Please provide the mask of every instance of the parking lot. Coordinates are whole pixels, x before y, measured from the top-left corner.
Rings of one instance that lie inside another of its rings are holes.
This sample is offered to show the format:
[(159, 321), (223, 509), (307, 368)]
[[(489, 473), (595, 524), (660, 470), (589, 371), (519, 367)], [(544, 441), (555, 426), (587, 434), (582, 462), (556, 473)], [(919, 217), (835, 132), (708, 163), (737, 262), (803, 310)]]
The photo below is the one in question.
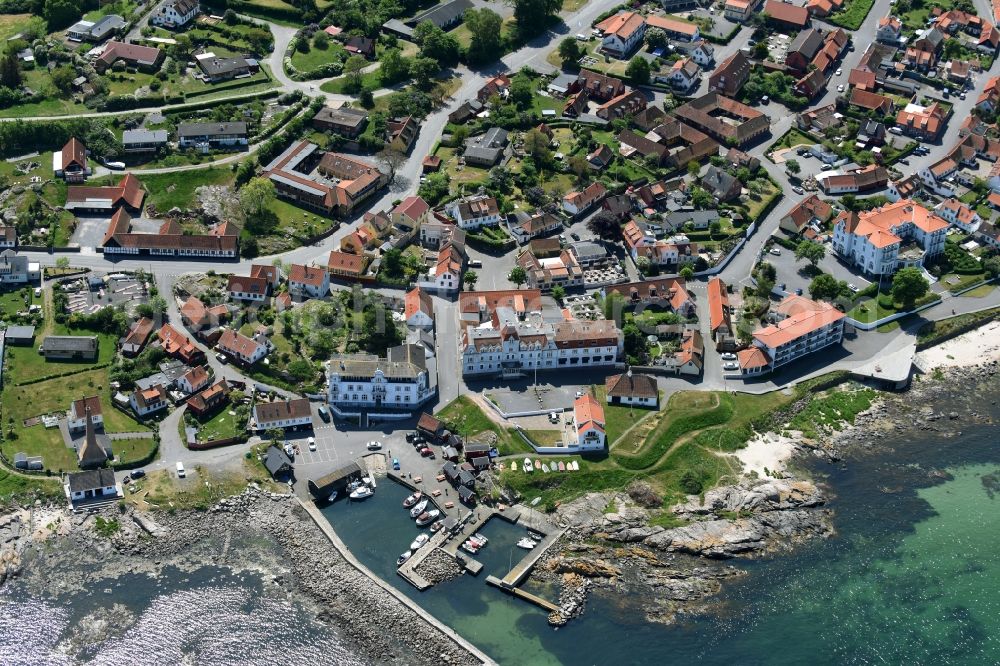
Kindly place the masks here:
[(110, 306), (121, 306), (131, 312), (138, 305), (148, 301), (147, 287), (131, 276), (123, 273), (114, 273), (102, 277), (94, 275), (62, 282), (62, 289), (67, 293), (68, 299), (67, 311), (72, 314), (90, 314), (102, 308)]
[(587, 391), (592, 384), (603, 385), (606, 376), (620, 372), (613, 368), (593, 368), (589, 369), (561, 369), (554, 371), (538, 372), (536, 386), (533, 374), (516, 380), (501, 380), (493, 378), (482, 380), (470, 380), (466, 382), (470, 391), (476, 391), (488, 396), (506, 413), (513, 413), (542, 410), (553, 411), (572, 409), (577, 392)]
[[(796, 260), (794, 251), (783, 248), (779, 248), (781, 255), (766, 254), (764, 259), (775, 267), (777, 274), (775, 282), (777, 286), (784, 284), (787, 292), (794, 293), (796, 289), (802, 289), (804, 295), (809, 296), (808, 287), (813, 278), (808, 269), (809, 263), (805, 260)], [(860, 290), (866, 288), (870, 282), (843, 263), (834, 255), (831, 243), (823, 243), (827, 254), (818, 264), (819, 269), (831, 275), (838, 280), (853, 284)]]

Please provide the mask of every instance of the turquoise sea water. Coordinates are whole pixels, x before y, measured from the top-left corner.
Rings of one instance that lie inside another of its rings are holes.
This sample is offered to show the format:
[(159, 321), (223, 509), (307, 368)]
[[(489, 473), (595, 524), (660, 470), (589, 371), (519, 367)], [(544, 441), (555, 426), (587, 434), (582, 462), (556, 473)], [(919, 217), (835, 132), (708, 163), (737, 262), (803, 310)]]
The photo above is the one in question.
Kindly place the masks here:
[[(546, 625), (544, 612), (485, 585), (485, 573), (505, 573), (511, 544), (522, 531), (495, 520), (482, 530), (492, 540), (481, 556), (488, 570), (476, 578), (465, 576), (420, 594), (395, 574), (395, 559), (417, 532), (399, 504), (407, 491), (389, 482), (381, 484), (376, 497), (362, 505), (336, 504), (325, 512), (342, 537), (366, 564), (504, 664), (639, 664), (696, 662), (715, 664), (885, 663), (890, 664), (1000, 664), (1000, 451), (995, 428), (981, 427), (949, 440), (902, 438), (892, 444), (893, 452), (837, 468), (821, 467), (836, 495), (832, 502), (836, 537), (799, 547), (792, 554), (756, 561), (733, 561), (750, 573), (724, 587), (717, 613), (687, 618), (671, 626), (646, 623), (641, 608), (642, 600), (606, 592), (591, 595), (585, 616), (556, 631)], [(929, 470), (946, 466), (950, 481), (930, 477)], [(553, 599), (556, 590), (540, 591)]]

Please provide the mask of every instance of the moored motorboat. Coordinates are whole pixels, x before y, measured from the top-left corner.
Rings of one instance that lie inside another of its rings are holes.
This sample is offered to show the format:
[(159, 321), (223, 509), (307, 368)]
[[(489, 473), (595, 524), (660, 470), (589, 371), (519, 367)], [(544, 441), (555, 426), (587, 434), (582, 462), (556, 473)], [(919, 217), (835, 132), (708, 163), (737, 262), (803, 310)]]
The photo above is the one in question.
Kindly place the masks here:
[(444, 527), (444, 520), (439, 520), (435, 522), (430, 526), (431, 532), (437, 532)]
[(414, 506), (410, 510), (410, 518), (416, 518), (422, 514), (425, 510), (428, 504), (428, 499), (422, 499)]
[(403, 502), (403, 508), (411, 508), (418, 502), (422, 499), (422, 491), (418, 491), (408, 496)]
[(526, 537), (519, 540), (516, 544), (518, 547), (529, 550), (533, 549), (537, 544), (536, 542)]
[(467, 541), (462, 544), (461, 548), (467, 552), (471, 554), (476, 554), (478, 551), (480, 549), (469, 541)]
[(430, 538), (428, 534), (420, 534), (410, 545), (411, 551), (415, 551), (425, 545)]
[(400, 555), (396, 562), (398, 568), (400, 566), (404, 563), (412, 556), (412, 551), (408, 550)]
[(544, 535), (534, 531), (528, 529), (528, 537), (533, 540), (539, 542), (544, 539)]
[(416, 523), (417, 526), (422, 527), (432, 523), (440, 517), (440, 511), (436, 509), (433, 509), (422, 514), (417, 518)]
[(366, 499), (374, 494), (374, 493), (370, 487), (362, 485), (352, 490), (349, 496), (351, 500), (362, 500)]
[(479, 533), (474, 533), (468, 540), (475, 542), (478, 546), (482, 547), (486, 545), (489, 540), (484, 536)]

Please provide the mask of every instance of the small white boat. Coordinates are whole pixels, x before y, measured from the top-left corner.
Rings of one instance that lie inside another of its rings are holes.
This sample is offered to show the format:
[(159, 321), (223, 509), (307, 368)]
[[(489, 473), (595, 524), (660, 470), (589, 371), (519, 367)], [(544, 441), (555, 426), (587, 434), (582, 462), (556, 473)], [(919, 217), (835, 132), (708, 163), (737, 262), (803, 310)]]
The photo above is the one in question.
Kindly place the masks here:
[(411, 508), (418, 502), (422, 499), (422, 491), (416, 491), (416, 492), (407, 497), (403, 502), (403, 508)]
[(479, 533), (476, 533), (470, 537), (470, 541), (474, 541), (476, 543), (481, 547), (485, 546), (488, 542), (488, 538), (487, 538)]
[(367, 486), (362, 485), (357, 488), (350, 493), (349, 497), (353, 500), (362, 500), (366, 499), (375, 493)]
[(329, 496), (327, 501), (332, 503), (335, 500), (338, 495), (338, 491), (333, 491)]
[(422, 527), (428, 525), (436, 520), (440, 517), (440, 511), (436, 509), (433, 509), (422, 514), (417, 518), (416, 523), (417, 526)]
[(542, 534), (529, 530), (528, 533), (528, 537), (532, 540), (537, 542), (541, 542), (544, 538)]
[(461, 548), (467, 552), (471, 554), (475, 554), (478, 552), (479, 548), (471, 543), (470, 541), (466, 541), (466, 542), (462, 544)]
[(430, 538), (427, 534), (420, 534), (410, 545), (410, 551), (416, 551), (428, 542)]
[(410, 517), (415, 519), (423, 513), (429, 503), (427, 499), (422, 499), (414, 506), (410, 510)]
[(408, 550), (401, 554), (396, 563), (398, 567), (407, 561), (412, 555), (412, 551)]
[(529, 473), (532, 471), (533, 467), (529, 458), (525, 458), (524, 462), (523, 463), (523, 470), (525, 473)]
[(431, 533), (435, 533), (442, 529), (444, 525), (444, 520), (439, 520), (435, 522), (430, 526)]
[(366, 477), (368, 476), (362, 478), (362, 483), (368, 486), (373, 489), (377, 487), (376, 483), (373, 477)]
[(519, 540), (516, 544), (519, 547), (524, 549), (529, 550), (533, 549), (537, 544), (536, 542), (529, 538), (526, 537)]

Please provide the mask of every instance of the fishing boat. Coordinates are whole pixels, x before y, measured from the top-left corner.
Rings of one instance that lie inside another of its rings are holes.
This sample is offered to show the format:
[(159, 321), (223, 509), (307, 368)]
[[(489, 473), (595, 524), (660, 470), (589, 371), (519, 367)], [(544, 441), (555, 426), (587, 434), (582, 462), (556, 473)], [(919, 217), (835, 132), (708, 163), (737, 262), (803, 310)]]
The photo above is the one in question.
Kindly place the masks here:
[(416, 520), (416, 525), (420, 527), (428, 525), (436, 520), (440, 517), (440, 511), (436, 509), (431, 510), (423, 513)]
[(372, 488), (373, 489), (377, 487), (377, 485), (373, 477), (366, 477), (368, 476), (362, 478), (362, 483)]
[(352, 491), (349, 496), (351, 500), (362, 500), (366, 499), (374, 494), (371, 488), (362, 484)]
[(519, 547), (524, 549), (529, 550), (533, 549), (537, 544), (535, 541), (526, 537), (519, 540), (516, 544)]
[(461, 548), (467, 552), (471, 554), (475, 554), (478, 552), (479, 548), (471, 543), (470, 541), (467, 541), (462, 544)]
[(430, 532), (435, 533), (442, 529), (444, 525), (444, 520), (439, 520), (435, 522), (430, 526)]
[(422, 514), (425, 510), (428, 504), (428, 499), (422, 499), (414, 506), (410, 510), (410, 517), (415, 519)]
[(411, 508), (418, 502), (422, 499), (422, 491), (418, 491), (408, 496), (403, 502), (403, 508)]
[(400, 566), (404, 563), (412, 556), (412, 551), (407, 550), (398, 557), (396, 563), (398, 568)]
[(523, 471), (526, 473), (530, 473), (533, 469), (530, 458), (525, 458), (523, 464)]
[(542, 464), (540, 460), (535, 460), (534, 463), (534, 467), (539, 470), (542, 468)]
[(528, 530), (528, 537), (536, 542), (540, 542), (545, 536), (541, 534), (530, 530)]
[(558, 470), (561, 471), (565, 471), (565, 466), (564, 462), (560, 461), (559, 463), (558, 461)]
[(428, 542), (430, 538), (428, 534), (420, 534), (410, 545), (411, 551), (416, 551)]

